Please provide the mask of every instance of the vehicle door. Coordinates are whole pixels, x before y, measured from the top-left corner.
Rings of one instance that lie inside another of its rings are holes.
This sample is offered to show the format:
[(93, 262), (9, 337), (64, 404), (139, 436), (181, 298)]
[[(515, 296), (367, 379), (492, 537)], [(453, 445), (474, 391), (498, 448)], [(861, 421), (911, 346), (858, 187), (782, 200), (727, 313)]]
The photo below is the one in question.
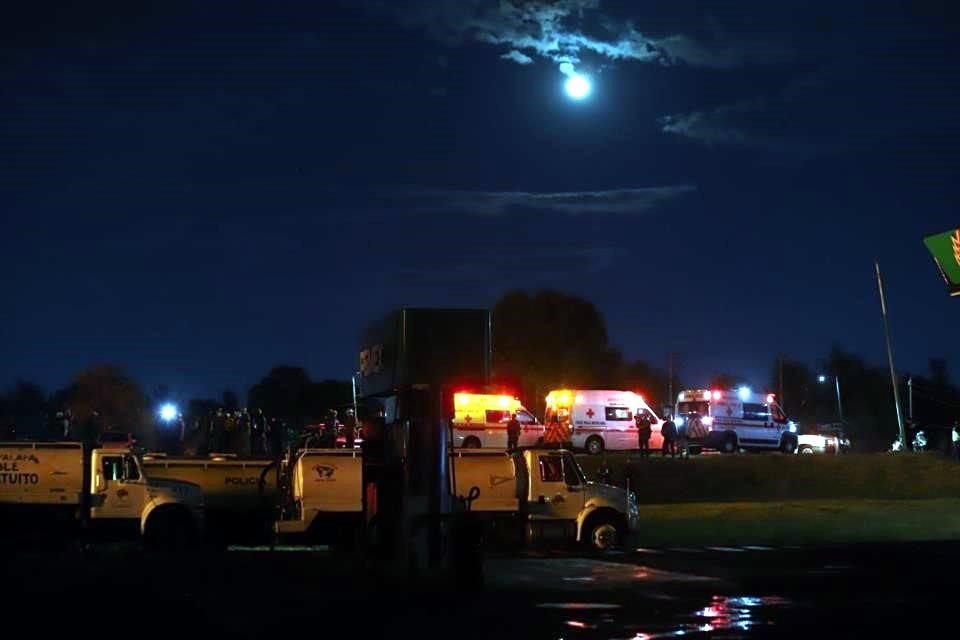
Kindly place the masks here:
[(531, 514), (540, 519), (563, 520), (576, 520), (583, 508), (585, 491), (585, 482), (571, 453), (566, 451), (558, 452), (533, 452), (534, 467), (530, 472), (531, 485), (530, 506)]
[(539, 423), (536, 418), (525, 409), (520, 409), (516, 411), (517, 420), (521, 423), (521, 432), (519, 442), (520, 446), (534, 446), (544, 437), (545, 431), (544, 425)]
[(635, 449), (638, 445), (637, 429), (632, 409), (621, 406), (604, 406), (606, 426), (604, 435), (608, 449)]
[(743, 402), (743, 434), (741, 438), (741, 443), (749, 447), (757, 447), (768, 448), (777, 446), (779, 439), (779, 435), (772, 421), (768, 405), (760, 403)]
[(637, 408), (635, 415), (635, 420), (643, 416), (647, 416), (650, 420), (651, 428), (651, 437), (649, 443), (650, 449), (662, 449), (663, 443), (663, 439), (661, 431), (662, 423), (650, 409), (646, 408)]
[(118, 519), (131, 518), (139, 518), (146, 496), (146, 485), (137, 461), (131, 454), (119, 453), (100, 456), (100, 462), (94, 474), (94, 500), (91, 515), (95, 518), (114, 518)]

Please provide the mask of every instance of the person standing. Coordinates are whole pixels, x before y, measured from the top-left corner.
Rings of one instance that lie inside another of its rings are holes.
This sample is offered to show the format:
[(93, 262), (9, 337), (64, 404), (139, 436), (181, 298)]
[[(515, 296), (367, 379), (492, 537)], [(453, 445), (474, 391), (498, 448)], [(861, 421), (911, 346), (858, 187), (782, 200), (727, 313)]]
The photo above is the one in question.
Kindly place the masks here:
[(676, 442), (677, 438), (677, 428), (675, 422), (668, 417), (661, 427), (663, 442), (662, 455), (665, 456), (670, 455), (675, 458), (677, 452)]
[(960, 462), (960, 420), (954, 422), (951, 432), (951, 438), (953, 453), (954, 457)]
[(261, 456), (265, 454), (267, 450), (266, 433), (266, 419), (264, 414), (262, 408), (257, 408), (251, 417), (251, 453), (255, 456)]
[(638, 438), (638, 446), (641, 457), (648, 457), (650, 452), (649, 443), (652, 433), (651, 419), (647, 412), (637, 413), (635, 421), (636, 423)]
[(358, 424), (357, 419), (352, 408), (348, 408), (346, 411), (346, 415), (343, 424), (343, 428), (345, 440), (346, 449), (353, 450), (355, 446)]
[(321, 439), (321, 448), (335, 448), (339, 424), (337, 410), (330, 410), (327, 419), (324, 423)]
[(512, 413), (510, 419), (506, 425), (507, 437), (507, 450), (514, 450), (518, 448), (519, 438), (521, 430), (521, 425), (517, 417), (516, 413)]

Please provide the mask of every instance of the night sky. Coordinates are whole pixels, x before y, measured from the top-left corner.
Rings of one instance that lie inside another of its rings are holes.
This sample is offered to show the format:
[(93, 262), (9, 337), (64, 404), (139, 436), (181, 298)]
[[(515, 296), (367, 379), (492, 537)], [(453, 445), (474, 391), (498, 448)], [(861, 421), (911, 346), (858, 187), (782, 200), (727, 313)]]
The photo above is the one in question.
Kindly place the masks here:
[[(928, 356), (946, 355), (958, 376), (960, 301), (949, 298), (921, 237), (960, 225), (957, 201), (960, 136), (959, 21), (947, 2), (619, 2), (422, 1), (204, 2), (26, 3), (6, 11), (0, 31), (0, 253), (3, 257), (0, 386), (24, 377), (54, 389), (94, 362), (121, 363), (149, 389), (163, 382), (184, 396), (244, 390), (276, 363), (303, 364), (314, 378), (348, 377), (355, 363), (359, 330), (377, 315), (400, 305), (489, 307), (508, 288), (554, 288), (588, 297), (607, 317), (612, 342), (627, 355), (665, 367), (667, 352), (676, 352), (686, 382), (703, 382), (720, 371), (746, 375), (763, 385), (776, 353), (815, 363), (837, 343), (880, 365), (886, 357), (872, 262), (879, 257), (886, 279), (898, 369), (924, 371)], [(594, 92), (581, 102), (564, 95), (564, 72), (590, 76)]]

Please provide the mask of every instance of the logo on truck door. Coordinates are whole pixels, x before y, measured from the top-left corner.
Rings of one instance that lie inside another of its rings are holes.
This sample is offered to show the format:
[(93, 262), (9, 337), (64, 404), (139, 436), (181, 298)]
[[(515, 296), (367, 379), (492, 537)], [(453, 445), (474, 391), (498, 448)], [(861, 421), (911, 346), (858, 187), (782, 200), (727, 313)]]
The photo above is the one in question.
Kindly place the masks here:
[(317, 475), (317, 480), (322, 482), (335, 480), (333, 477), (337, 468), (336, 466), (332, 465), (316, 464), (312, 468)]

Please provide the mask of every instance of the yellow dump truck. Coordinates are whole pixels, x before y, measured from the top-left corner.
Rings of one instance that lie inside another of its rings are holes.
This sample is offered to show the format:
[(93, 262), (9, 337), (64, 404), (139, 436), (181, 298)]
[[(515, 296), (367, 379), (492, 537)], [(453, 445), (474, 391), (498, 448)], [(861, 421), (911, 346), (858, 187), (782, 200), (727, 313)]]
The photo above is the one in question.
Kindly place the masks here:
[(80, 533), (142, 536), (149, 542), (158, 546), (183, 547), (194, 541), (203, 528), (203, 496), (200, 488), (188, 482), (150, 478), (136, 455), (123, 448), (97, 449), (87, 452), (79, 442), (6, 442), (0, 444), (0, 508), (5, 533), (27, 536), (31, 539), (76, 535)]

